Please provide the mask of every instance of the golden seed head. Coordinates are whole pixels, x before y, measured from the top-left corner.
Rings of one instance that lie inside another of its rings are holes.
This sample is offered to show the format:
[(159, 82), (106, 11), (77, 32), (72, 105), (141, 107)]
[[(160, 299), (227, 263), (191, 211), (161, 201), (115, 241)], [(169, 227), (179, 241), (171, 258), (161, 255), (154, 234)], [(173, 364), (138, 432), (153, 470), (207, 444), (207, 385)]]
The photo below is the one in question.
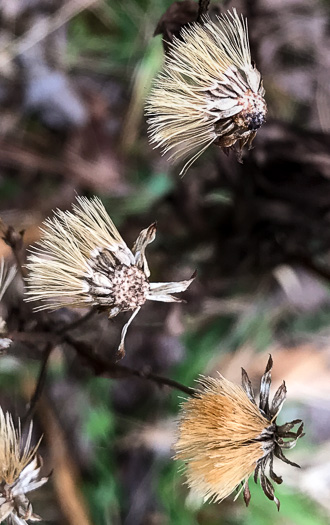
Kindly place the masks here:
[(193, 23), (181, 31), (180, 39), (174, 38), (162, 71), (155, 81), (146, 105), (151, 142), (162, 149), (164, 153), (170, 152), (170, 159), (179, 160), (190, 157), (181, 173), (185, 172), (198, 156), (213, 142), (224, 148), (232, 147), (238, 142), (240, 150), (246, 145), (250, 146), (257, 130), (265, 120), (266, 106), (264, 99), (264, 90), (260, 74), (251, 61), (246, 19), (237, 15), (236, 9), (218, 18), (216, 24), (206, 17), (203, 24)]
[(189, 399), (183, 404), (181, 418), (179, 426), (179, 437), (175, 446), (176, 458), (187, 461), (187, 482), (191, 489), (206, 500), (220, 501), (229, 495), (241, 482), (249, 477), (255, 469), (257, 460), (263, 456), (262, 444), (256, 440), (270, 423), (260, 413), (256, 405), (251, 403), (243, 389), (220, 376), (216, 379), (210, 378), (203, 378), (199, 381), (203, 388), (202, 392), (198, 393), (196, 398)]
[[(270, 406), (269, 401), (272, 361), (271, 356), (261, 381), (259, 406), (256, 403), (252, 387), (246, 372), (242, 369), (242, 387), (232, 383), (221, 376), (217, 378), (201, 378), (199, 382), (202, 388), (196, 392), (195, 396), (183, 403), (179, 425), (178, 438), (174, 448), (176, 452), (175, 458), (185, 461), (186, 467), (187, 482), (194, 496), (201, 496), (206, 500), (221, 501), (242, 484), (244, 499), (248, 506), (250, 499), (248, 480), (253, 472), (255, 481), (260, 477), (262, 489), (267, 497), (275, 502), (279, 509), (279, 501), (274, 494), (274, 487), (265, 474), (267, 466), (271, 480), (279, 484), (283, 480), (273, 472), (274, 456), (292, 465), (297, 466), (283, 455), (282, 448), (292, 448), (303, 434), (303, 425), (300, 420), (295, 420), (280, 426), (276, 425), (276, 418), (286, 398), (286, 388), (284, 381), (275, 394)], [(297, 423), (301, 424), (296, 432), (291, 431)]]

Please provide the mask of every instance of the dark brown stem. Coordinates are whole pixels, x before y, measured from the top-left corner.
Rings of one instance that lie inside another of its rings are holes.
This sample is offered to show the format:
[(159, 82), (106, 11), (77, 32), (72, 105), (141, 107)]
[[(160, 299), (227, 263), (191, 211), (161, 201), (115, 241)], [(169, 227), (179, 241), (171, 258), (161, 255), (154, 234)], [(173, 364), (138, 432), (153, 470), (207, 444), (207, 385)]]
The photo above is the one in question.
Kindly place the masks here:
[(36, 409), (37, 403), (41, 396), (45, 383), (49, 358), (53, 349), (54, 349), (54, 344), (49, 342), (45, 348), (44, 352), (43, 359), (38, 378), (35, 390), (30, 401), (27, 412), (22, 419), (23, 425), (27, 424), (32, 418)]
[(195, 396), (195, 390), (176, 381), (153, 373), (147, 369), (135, 369), (112, 362), (98, 355), (93, 351), (92, 347), (84, 342), (76, 341), (66, 333), (77, 328), (90, 319), (97, 311), (93, 308), (86, 314), (75, 321), (66, 325), (54, 333), (44, 332), (13, 332), (7, 335), (14, 341), (30, 343), (40, 341), (47, 343), (44, 353), (43, 360), (38, 379), (36, 388), (31, 400), (29, 409), (24, 419), (25, 422), (32, 416), (37, 402), (42, 392), (44, 385), (46, 376), (48, 360), (54, 345), (63, 342), (65, 342), (74, 348), (78, 354), (83, 357), (98, 375), (106, 375), (112, 378), (120, 379), (134, 376), (143, 379), (148, 380), (160, 385), (177, 389), (191, 396)]
[(143, 379), (149, 380), (157, 384), (174, 388), (183, 392), (188, 395), (193, 396), (196, 394), (195, 390), (178, 382), (162, 376), (157, 375), (146, 369), (134, 369), (108, 360), (96, 354), (90, 346), (84, 342), (74, 340), (69, 335), (64, 337), (65, 342), (74, 348), (78, 354), (83, 357), (94, 370), (97, 375), (102, 375), (117, 379), (121, 379), (134, 376)]
[(61, 336), (70, 331), (74, 330), (86, 322), (91, 318), (94, 316), (97, 311), (95, 308), (91, 308), (87, 313), (71, 323), (66, 324), (65, 326), (57, 330), (56, 329), (56, 334)]
[(132, 376), (138, 377), (142, 379), (146, 379), (151, 381), (162, 386), (168, 386), (176, 389), (181, 391), (190, 396), (194, 397), (196, 394), (195, 390), (169, 378), (168, 378), (154, 374), (151, 371), (142, 369), (143, 370), (134, 369), (120, 365), (115, 365), (117, 366), (127, 373), (127, 377)]
[(208, 13), (209, 5), (210, 4), (210, 0), (199, 0), (199, 6), (197, 20), (198, 23), (203, 23), (203, 19), (202, 17)]
[[(259, 9), (258, 0), (245, 0), (245, 8), (244, 13), (249, 21), (249, 25), (251, 24), (255, 24), (257, 17)], [(249, 38), (250, 42), (251, 56), (253, 60), (256, 64), (260, 64), (259, 55), (259, 43), (256, 38), (251, 36), (250, 31), (249, 32)]]
[(17, 342), (28, 343), (47, 343), (60, 344), (62, 341), (62, 336), (68, 332), (74, 330), (90, 319), (98, 311), (93, 308), (84, 315), (79, 318), (73, 322), (65, 325), (59, 329), (53, 332), (39, 331), (32, 332), (14, 331), (8, 333), (7, 336), (12, 340)]
[(49, 332), (40, 332), (42, 331), (34, 332), (12, 331), (7, 333), (7, 337), (13, 341), (18, 342), (30, 344), (45, 343), (57, 342), (60, 343), (61, 341), (60, 337), (53, 333)]
[[(46, 332), (12, 332), (7, 336), (14, 341), (30, 343), (38, 341), (46, 342), (51, 348), (57, 343), (65, 342), (71, 346), (76, 350), (77, 354), (84, 358), (87, 362), (89, 367), (93, 369), (96, 374), (110, 377), (114, 379), (122, 379), (134, 376), (142, 379), (149, 380), (160, 385), (177, 389), (191, 396), (196, 394), (195, 390), (176, 381), (153, 373), (147, 369), (134, 369), (108, 360), (96, 354), (89, 345), (81, 341), (77, 341), (65, 334), (66, 330), (59, 334), (53, 334)], [(38, 384), (41, 376), (43, 381), (44, 373), (43, 370), (47, 365), (49, 354), (46, 360), (44, 359), (38, 382)], [(31, 401), (31, 405), (36, 403), (32, 401), (36, 395), (36, 391)], [(45, 350), (45, 355), (48, 353)]]

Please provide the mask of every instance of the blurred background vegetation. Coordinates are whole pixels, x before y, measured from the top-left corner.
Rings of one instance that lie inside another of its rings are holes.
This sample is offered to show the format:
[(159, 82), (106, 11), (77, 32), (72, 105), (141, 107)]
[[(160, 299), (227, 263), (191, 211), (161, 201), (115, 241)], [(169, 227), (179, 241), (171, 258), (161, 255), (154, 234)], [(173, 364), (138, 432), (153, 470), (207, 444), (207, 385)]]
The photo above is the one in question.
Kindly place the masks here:
[[(161, 36), (152, 36), (171, 0), (21, 0), (17, 2), (0, 1), (0, 214), (3, 222), (25, 232), (26, 245), (38, 241), (40, 223), (56, 208), (69, 209), (76, 194), (99, 195), (129, 247), (141, 229), (158, 220), (157, 239), (148, 249), (153, 282), (187, 279), (196, 268), (199, 275), (185, 295), (186, 304), (145, 306), (128, 334), (124, 364), (149, 369), (192, 386), (198, 375), (220, 373), (239, 383), (241, 366), (247, 370), (256, 389), (270, 352), (274, 358), (273, 389), (285, 378), (289, 396), (279, 422), (300, 417), (305, 421), (306, 435), (289, 457), (301, 465), (300, 471), (279, 462), (274, 470), (285, 479), (275, 490), (281, 502), (280, 514), (251, 480), (251, 506), (246, 510), (241, 495), (235, 503), (232, 496), (219, 505), (191, 501), (177, 464), (171, 460), (176, 418), (183, 394), (136, 379), (114, 380), (95, 376), (67, 345), (59, 345), (51, 355), (44, 390), (35, 414), (36, 435), (44, 434), (41, 452), (48, 470), (54, 469), (51, 481), (35, 494), (35, 509), (48, 524), (143, 525), (266, 525), (326, 525), (330, 516), (330, 332), (329, 328), (330, 232), (330, 6), (328, 1), (288, 0), (226, 1), (226, 8), (234, 7), (248, 17), (252, 54), (263, 75), (269, 114), (243, 164), (212, 146), (180, 180), (178, 166), (174, 167), (148, 144), (143, 102), (163, 61)], [(36, 336), (28, 343), (15, 343), (0, 356), (0, 406), (22, 417), (38, 376), (42, 349)], [(123, 320), (98, 317), (80, 328), (75, 337), (89, 341), (99, 354), (114, 358)], [(26, 322), (28, 307), (22, 303), (22, 283), (18, 277), (0, 305), (0, 315), (6, 320), (9, 331), (34, 330), (33, 317)], [(71, 321), (80, 314), (64, 309), (52, 315), (55, 323)], [(13, 260), (8, 245), (0, 243), (0, 255)]]

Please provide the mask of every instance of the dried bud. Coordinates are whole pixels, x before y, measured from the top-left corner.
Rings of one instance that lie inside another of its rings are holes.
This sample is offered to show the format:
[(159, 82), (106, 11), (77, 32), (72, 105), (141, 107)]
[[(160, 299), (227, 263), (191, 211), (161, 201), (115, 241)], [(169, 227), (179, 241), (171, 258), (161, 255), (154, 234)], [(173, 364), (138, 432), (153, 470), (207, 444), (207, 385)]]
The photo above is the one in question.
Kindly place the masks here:
[(242, 148), (246, 145), (250, 148), (257, 131), (265, 120), (266, 107), (261, 76), (251, 60), (246, 19), (238, 16), (234, 8), (233, 12), (217, 17), (217, 23), (212, 22), (208, 17), (204, 17), (204, 24), (193, 23), (181, 31), (180, 38), (173, 38), (170, 55), (166, 57), (163, 70), (156, 79), (147, 103), (146, 113), (149, 117), (151, 143), (162, 148), (164, 153), (171, 151), (170, 158), (176, 161), (190, 157), (181, 172), (185, 172), (210, 144), (215, 143), (226, 151), (238, 142), (238, 154), (240, 158)]
[[(246, 505), (248, 505), (251, 497), (247, 481), (254, 471), (255, 483), (260, 476), (261, 486), (265, 494), (270, 500), (274, 500), (279, 510), (280, 503), (274, 494), (274, 487), (264, 472), (268, 466), (270, 479), (277, 483), (282, 483), (282, 479), (273, 472), (273, 462), (274, 456), (291, 465), (299, 467), (284, 457), (282, 450), (294, 447), (298, 439), (303, 436), (303, 425), (299, 419), (278, 427), (276, 420), (286, 397), (286, 389), (284, 381), (275, 394), (271, 405), (269, 405), (269, 394), (271, 379), (272, 358), (270, 357), (264, 374), (261, 381), (259, 408), (256, 403), (251, 384), (246, 372), (242, 369), (242, 387), (232, 383), (221, 376), (217, 378), (201, 378), (199, 382), (202, 388), (194, 397), (184, 402), (182, 407), (178, 441), (175, 445), (176, 459), (184, 460), (187, 465), (187, 482), (194, 495), (202, 496), (204, 500), (221, 501), (229, 495), (241, 484)], [(293, 428), (297, 423), (301, 423), (297, 431), (293, 432)]]
[(26, 520), (37, 521), (42, 520), (39, 516), (33, 513), (32, 505), (26, 496), (27, 493), (37, 489), (47, 482), (48, 477), (40, 477), (40, 471), (42, 464), (41, 458), (36, 456), (36, 454), (40, 441), (35, 448), (31, 447), (32, 423), (31, 423), (26, 441), (23, 448), (22, 443), (20, 428), (16, 431), (10, 414), (4, 414), (0, 407), (0, 521), (7, 519), (9, 523), (22, 525), (26, 524)]
[(106, 211), (101, 201), (96, 197), (90, 200), (83, 197), (77, 197), (78, 205), (73, 205), (73, 213), (57, 210), (54, 218), (45, 220), (46, 230), (42, 230), (43, 234), (38, 247), (34, 249), (28, 259), (27, 267), (29, 271), (26, 294), (29, 301), (41, 300), (43, 304), (34, 310), (48, 309), (53, 310), (66, 306), (79, 307), (94, 306), (101, 310), (106, 310), (111, 318), (121, 312), (133, 310), (133, 314), (123, 329), (119, 351), (124, 353), (124, 339), (129, 325), (146, 300), (169, 302), (181, 302), (171, 294), (185, 291), (191, 283), (194, 277), (186, 281), (170, 283), (149, 283), (150, 273), (145, 254), (146, 246), (155, 239), (156, 231), (155, 223), (140, 233), (131, 251), (126, 245)]

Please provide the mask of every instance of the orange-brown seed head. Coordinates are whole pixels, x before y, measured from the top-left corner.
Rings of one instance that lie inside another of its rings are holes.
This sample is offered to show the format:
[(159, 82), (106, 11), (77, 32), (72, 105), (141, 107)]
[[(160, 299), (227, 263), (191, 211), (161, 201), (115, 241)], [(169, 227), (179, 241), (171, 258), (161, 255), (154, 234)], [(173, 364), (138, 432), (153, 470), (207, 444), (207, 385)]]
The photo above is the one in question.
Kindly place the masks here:
[[(244, 501), (248, 507), (251, 496), (247, 480), (254, 470), (254, 482), (260, 481), (261, 488), (268, 499), (274, 501), (279, 511), (281, 501), (276, 497), (272, 482), (279, 484), (284, 480), (273, 471), (274, 457), (294, 467), (300, 467), (284, 455), (282, 449), (292, 449), (303, 435), (304, 423), (298, 419), (281, 425), (277, 425), (277, 417), (285, 401), (287, 392), (284, 380), (275, 393), (270, 403), (269, 397), (273, 362), (270, 354), (261, 382), (258, 406), (255, 398), (251, 383), (245, 370), (242, 369), (242, 388), (221, 377), (217, 378), (203, 378), (199, 381), (203, 388), (200, 392), (195, 393), (193, 398), (183, 404), (181, 421), (179, 427), (179, 437), (175, 447), (177, 453), (176, 458), (185, 460), (187, 465), (187, 482), (195, 496), (201, 496), (206, 500), (220, 501), (227, 496), (242, 483)], [(300, 425), (297, 430), (293, 430), (296, 425)]]
[(221, 376), (217, 378), (204, 378), (199, 381), (205, 387), (196, 397), (188, 400), (183, 404), (181, 421), (179, 425), (179, 438), (175, 445), (176, 459), (187, 461), (187, 482), (192, 491), (206, 500), (220, 501), (229, 495), (238, 485), (252, 474), (256, 467), (257, 460), (261, 458), (264, 454), (261, 441), (256, 441), (269, 425), (267, 419), (262, 416), (258, 408), (249, 399), (242, 387), (234, 384)]

